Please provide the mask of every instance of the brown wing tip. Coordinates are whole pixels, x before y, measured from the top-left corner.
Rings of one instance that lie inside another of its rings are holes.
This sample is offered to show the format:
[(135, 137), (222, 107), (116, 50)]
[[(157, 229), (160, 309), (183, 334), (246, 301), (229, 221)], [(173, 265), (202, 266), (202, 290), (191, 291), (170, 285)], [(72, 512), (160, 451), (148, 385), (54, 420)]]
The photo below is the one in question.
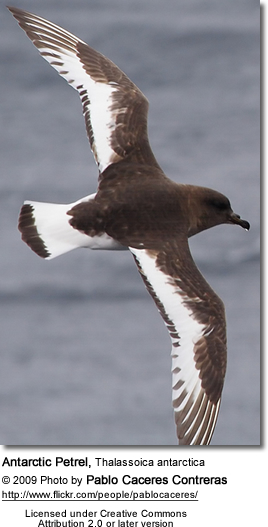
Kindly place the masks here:
[(22, 18), (22, 14), (23, 15), (31, 14), (26, 11), (20, 9), (16, 7), (10, 6), (6, 6), (7, 8), (11, 13), (17, 20), (19, 23)]
[(18, 228), (21, 233), (21, 237), (24, 242), (39, 256), (43, 258), (47, 258), (52, 255), (47, 249), (45, 244), (38, 232), (35, 223), (34, 211), (34, 207), (30, 204), (24, 204), (21, 209), (18, 224)]

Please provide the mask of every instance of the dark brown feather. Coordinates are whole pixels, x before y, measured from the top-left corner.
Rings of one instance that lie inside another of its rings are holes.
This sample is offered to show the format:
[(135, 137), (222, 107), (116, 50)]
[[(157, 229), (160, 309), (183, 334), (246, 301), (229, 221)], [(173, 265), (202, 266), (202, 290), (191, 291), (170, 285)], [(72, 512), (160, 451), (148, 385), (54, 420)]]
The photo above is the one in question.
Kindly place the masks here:
[(24, 242), (38, 255), (43, 258), (46, 258), (50, 256), (50, 254), (46, 247), (37, 230), (35, 223), (33, 212), (33, 207), (29, 204), (24, 204), (21, 209), (18, 224), (18, 228), (21, 233), (21, 237)]

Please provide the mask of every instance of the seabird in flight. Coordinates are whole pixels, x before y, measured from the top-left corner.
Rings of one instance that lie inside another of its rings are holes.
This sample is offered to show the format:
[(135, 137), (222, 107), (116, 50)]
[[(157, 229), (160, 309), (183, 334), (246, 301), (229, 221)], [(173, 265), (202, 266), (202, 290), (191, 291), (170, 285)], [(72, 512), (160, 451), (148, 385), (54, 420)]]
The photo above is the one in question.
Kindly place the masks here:
[(209, 188), (175, 183), (164, 174), (150, 147), (147, 132), (148, 101), (134, 83), (110, 60), (64, 29), (38, 16), (10, 6), (9, 9), (43, 57), (80, 94), (88, 138), (99, 172), (99, 181), (97, 192), (71, 204), (55, 204), (26, 201), (22, 207), (19, 220), (19, 229), (25, 242), (40, 256), (48, 260), (78, 247), (119, 250), (128, 249), (133, 255), (140, 274), (166, 325), (172, 341), (172, 398), (179, 445), (209, 445), (218, 415), (226, 368), (226, 327), (224, 305), (198, 270), (189, 249), (188, 238), (204, 230), (223, 223), (239, 225), (248, 231), (249, 223), (233, 212), (229, 200), (222, 194)]

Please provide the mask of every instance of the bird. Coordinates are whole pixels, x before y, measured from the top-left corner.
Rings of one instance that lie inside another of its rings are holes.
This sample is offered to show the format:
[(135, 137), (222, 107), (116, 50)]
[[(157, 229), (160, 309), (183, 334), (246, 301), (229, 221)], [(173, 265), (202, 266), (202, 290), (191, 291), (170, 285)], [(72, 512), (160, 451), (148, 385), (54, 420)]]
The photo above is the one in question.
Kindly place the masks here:
[(248, 231), (251, 225), (232, 210), (229, 199), (218, 191), (206, 187), (176, 183), (166, 176), (158, 163), (150, 146), (147, 127), (149, 101), (136, 85), (112, 61), (66, 30), (43, 18), (15, 7), (7, 7), (45, 60), (79, 93), (89, 142), (99, 172), (97, 192), (70, 204), (57, 204), (25, 201), (21, 208), (18, 226), (23, 241), (40, 257), (49, 260), (79, 247), (109, 250), (127, 250), (131, 252), (141, 277), (163, 320), (171, 338), (172, 401), (178, 445), (209, 445), (215, 428), (220, 406), (227, 362), (226, 325), (224, 304), (203, 277), (194, 261), (189, 248), (188, 238), (220, 224), (238, 225)]

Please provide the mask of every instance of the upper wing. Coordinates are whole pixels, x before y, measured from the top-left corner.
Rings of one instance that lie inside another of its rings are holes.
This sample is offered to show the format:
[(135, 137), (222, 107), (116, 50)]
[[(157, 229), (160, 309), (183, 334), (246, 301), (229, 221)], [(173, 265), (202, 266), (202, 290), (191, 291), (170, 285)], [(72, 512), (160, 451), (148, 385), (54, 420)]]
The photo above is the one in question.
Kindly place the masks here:
[(182, 258), (177, 249), (166, 243), (162, 251), (151, 251), (144, 249), (135, 249), (130, 247), (141, 275), (149, 292), (153, 298), (170, 334), (172, 342), (172, 395), (179, 445), (206, 445), (210, 442), (216, 422), (220, 404), (222, 390), (226, 368), (226, 330), (224, 308), (223, 304), (204, 279), (196, 267), (191, 257), (190, 251), (186, 249)]
[(129, 155), (138, 160), (158, 166), (149, 145), (147, 133), (147, 124), (148, 102), (142, 93), (114, 63), (90, 47), (84, 42), (60, 27), (38, 16), (13, 7), (8, 8), (45, 59), (49, 62), (68, 83), (79, 92), (83, 108), (87, 132), (93, 154), (100, 171), (104, 171), (109, 164), (117, 162)]

